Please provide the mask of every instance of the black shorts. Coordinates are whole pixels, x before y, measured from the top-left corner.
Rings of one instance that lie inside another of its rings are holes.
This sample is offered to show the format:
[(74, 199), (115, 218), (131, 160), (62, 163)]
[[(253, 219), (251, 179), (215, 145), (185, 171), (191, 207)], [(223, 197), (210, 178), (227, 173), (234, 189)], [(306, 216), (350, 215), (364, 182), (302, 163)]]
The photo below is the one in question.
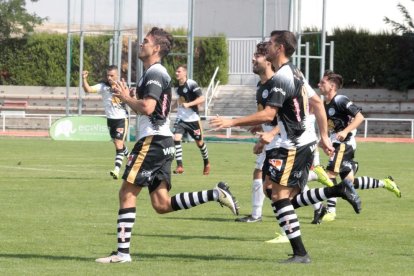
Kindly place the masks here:
[(265, 158), (263, 162), (262, 169), (262, 179), (263, 183), (264, 183), (266, 175), (268, 175), (270, 163), (269, 165), (269, 158), (274, 155), (275, 155), (275, 153), (278, 149), (279, 148), (275, 148), (265, 151)]
[(128, 182), (140, 187), (148, 187), (150, 193), (154, 191), (160, 185), (161, 181), (166, 181), (168, 190), (171, 190), (171, 164), (174, 158), (175, 150), (173, 139), (169, 136), (161, 136), (157, 135), (155, 136), (151, 136), (145, 137), (137, 141), (128, 158), (128, 161), (122, 178)]
[(334, 143), (333, 146), (335, 149), (334, 155), (329, 159), (328, 164), (326, 170), (339, 174), (342, 180), (352, 171), (355, 175), (358, 169), (358, 163), (353, 160), (355, 152), (354, 148), (350, 145), (343, 143)]
[(200, 119), (199, 121), (185, 122), (180, 119), (176, 119), (176, 120), (173, 127), (173, 133), (176, 134), (183, 134), (187, 131), (194, 140), (199, 141), (203, 139), (202, 127), (201, 124)]
[(266, 172), (272, 181), (281, 185), (293, 188), (298, 187), (302, 190), (306, 185), (310, 168), (313, 162), (313, 153), (316, 149), (316, 142), (315, 142), (293, 149), (277, 148), (279, 149), (270, 151), (267, 157), (268, 170)]
[(128, 128), (128, 120), (127, 118), (121, 119), (112, 119), (108, 118), (107, 120), (107, 124), (111, 138), (124, 141), (126, 137)]

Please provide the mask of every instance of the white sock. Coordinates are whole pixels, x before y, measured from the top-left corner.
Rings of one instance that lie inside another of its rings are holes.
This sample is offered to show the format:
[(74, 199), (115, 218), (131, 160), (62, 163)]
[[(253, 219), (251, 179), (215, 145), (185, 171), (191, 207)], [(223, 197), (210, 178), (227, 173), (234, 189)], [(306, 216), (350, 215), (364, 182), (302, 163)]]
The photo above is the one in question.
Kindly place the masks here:
[(252, 217), (254, 218), (258, 218), (262, 216), (262, 211), (263, 203), (265, 196), (263, 192), (262, 181), (262, 179), (254, 179), (252, 185)]
[(310, 181), (317, 181), (318, 177), (316, 173), (312, 170), (310, 170), (308, 176), (308, 181), (307, 179), (308, 183)]

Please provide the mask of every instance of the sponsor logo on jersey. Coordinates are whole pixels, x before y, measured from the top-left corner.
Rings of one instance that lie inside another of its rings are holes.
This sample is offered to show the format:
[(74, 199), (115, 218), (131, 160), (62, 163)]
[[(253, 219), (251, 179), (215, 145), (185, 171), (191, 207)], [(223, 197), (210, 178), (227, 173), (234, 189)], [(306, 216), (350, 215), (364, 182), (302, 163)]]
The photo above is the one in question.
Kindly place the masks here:
[(352, 163), (351, 163), (348, 161), (343, 161), (342, 164), (342, 166), (350, 169), (351, 171), (352, 169)]
[(175, 147), (167, 147), (169, 148), (164, 148), (163, 151), (164, 155), (171, 155), (175, 154)]
[(269, 92), (266, 88), (262, 93), (262, 98), (265, 99), (268, 97), (269, 93)]
[(188, 91), (187, 87), (186, 89), (185, 87), (183, 90), (183, 93), (187, 93)]
[(281, 168), (283, 164), (283, 160), (281, 159), (269, 159), (269, 163), (270, 165), (278, 170), (281, 170)]
[(328, 110), (328, 114), (329, 116), (333, 116), (335, 113), (335, 109), (333, 108), (329, 108)]
[(311, 153), (312, 152), (314, 152), (316, 150), (317, 146), (315, 143), (314, 145), (310, 146)]
[(286, 95), (286, 93), (282, 88), (278, 88), (276, 87), (271, 90), (276, 93), (279, 92), (284, 96)]
[(159, 81), (155, 80), (151, 80), (147, 81), (147, 82), (145, 86), (147, 86), (153, 84), (158, 85), (156, 86), (162, 87), (161, 83)]
[(351, 101), (347, 103), (346, 108), (349, 108), (352, 104), (353, 106), (353, 102)]
[(293, 172), (293, 174), (294, 178), (299, 179), (302, 177), (302, 171), (297, 171)]
[(152, 172), (152, 171), (143, 170), (140, 174), (144, 177), (149, 178), (151, 178)]

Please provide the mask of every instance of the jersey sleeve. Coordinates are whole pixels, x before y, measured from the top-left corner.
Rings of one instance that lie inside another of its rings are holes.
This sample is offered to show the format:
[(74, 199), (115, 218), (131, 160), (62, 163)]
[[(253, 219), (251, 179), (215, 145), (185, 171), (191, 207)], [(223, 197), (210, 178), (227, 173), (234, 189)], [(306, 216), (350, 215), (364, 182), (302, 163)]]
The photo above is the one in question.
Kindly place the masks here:
[(350, 116), (355, 117), (358, 113), (362, 111), (362, 108), (359, 107), (354, 104), (348, 97), (341, 95), (339, 96), (341, 97), (336, 97), (337, 105), (340, 107), (343, 112)]
[(282, 107), (284, 102), (286, 99), (286, 91), (283, 86), (281, 82), (276, 79), (275, 79), (271, 85), (272, 87), (269, 93), (268, 99), (266, 105), (274, 107)]
[(105, 86), (103, 83), (99, 83), (97, 84), (96, 84), (92, 86), (90, 86), (90, 92), (87, 93), (101, 93)]
[(150, 70), (152, 71), (148, 71), (143, 81), (144, 93), (143, 97), (151, 97), (157, 100), (159, 99), (163, 91), (163, 89), (165, 81), (163, 77), (160, 73), (155, 70)]
[(198, 85), (196, 81), (192, 80), (189, 80), (187, 81), (190, 91), (196, 95), (196, 98), (200, 97), (201, 95), (202, 97), (202, 90)]

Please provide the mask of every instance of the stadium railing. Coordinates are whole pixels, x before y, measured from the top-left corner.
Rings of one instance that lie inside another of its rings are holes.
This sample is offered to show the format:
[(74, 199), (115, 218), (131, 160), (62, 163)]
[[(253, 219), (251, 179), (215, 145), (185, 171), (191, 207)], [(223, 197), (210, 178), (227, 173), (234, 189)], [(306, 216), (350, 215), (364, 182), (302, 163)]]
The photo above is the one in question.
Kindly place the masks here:
[[(414, 119), (384, 118), (365, 118), (364, 124), (359, 127), (357, 136), (360, 136), (366, 138), (369, 136), (384, 137), (409, 137), (414, 140)], [(15, 113), (14, 111), (0, 111), (1, 121), (1, 131), (4, 132), (18, 130), (29, 130), (48, 131), (54, 121), (66, 116), (65, 114), (31, 114), (24, 112)], [(218, 130), (211, 129), (208, 125), (209, 119), (215, 116), (203, 116), (204, 130), (205, 136), (223, 135), (227, 138), (234, 136), (233, 134), (245, 136), (249, 135), (246, 129), (237, 127), (224, 130)], [(130, 131), (134, 131), (136, 123), (136, 115), (130, 115)], [(171, 128), (174, 122), (176, 114), (172, 112), (171, 117)], [(380, 129), (371, 126), (382, 122)], [(397, 134), (395, 130), (398, 126), (400, 130), (402, 125), (404, 126), (403, 131), (398, 131)], [(91, 116), (105, 117), (105, 115), (86, 115)], [(233, 118), (237, 116), (226, 116), (225, 117)], [(73, 116), (78, 116), (77, 114), (73, 114)]]

